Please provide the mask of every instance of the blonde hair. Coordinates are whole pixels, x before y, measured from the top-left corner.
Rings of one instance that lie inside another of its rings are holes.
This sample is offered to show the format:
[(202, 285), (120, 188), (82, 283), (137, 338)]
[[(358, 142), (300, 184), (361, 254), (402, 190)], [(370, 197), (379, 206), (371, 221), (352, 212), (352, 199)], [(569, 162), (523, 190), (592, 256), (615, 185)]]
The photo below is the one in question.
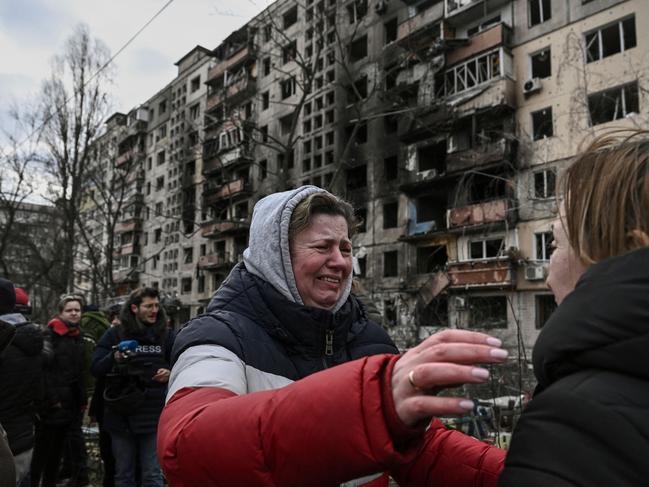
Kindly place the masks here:
[(321, 192), (311, 194), (300, 202), (293, 211), (289, 227), (289, 241), (293, 241), (294, 237), (309, 226), (312, 217), (317, 214), (338, 215), (344, 217), (347, 223), (348, 229), (348, 237), (352, 237), (355, 234), (359, 224), (355, 216), (353, 207), (345, 201), (329, 193)]
[(563, 176), (561, 184), (565, 208), (565, 224), (570, 245), (584, 264), (589, 265), (610, 257), (622, 254), (638, 248), (642, 245), (633, 236), (633, 230), (639, 230), (649, 235), (649, 131), (619, 129), (597, 136), (576, 159)]

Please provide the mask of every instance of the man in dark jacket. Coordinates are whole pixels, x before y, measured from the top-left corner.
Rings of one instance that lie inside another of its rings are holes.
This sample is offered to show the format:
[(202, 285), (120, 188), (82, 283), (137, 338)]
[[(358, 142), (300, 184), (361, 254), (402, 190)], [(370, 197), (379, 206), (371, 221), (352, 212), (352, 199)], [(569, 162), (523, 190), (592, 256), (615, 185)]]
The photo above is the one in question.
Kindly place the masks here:
[(42, 400), (42, 359), (43, 341), (41, 329), (29, 321), (23, 314), (16, 312), (18, 308), (25, 311), (28, 306), (28, 298), (25, 292), (21, 290), (16, 295), (16, 305), (12, 313), (0, 314), (0, 321), (13, 325), (16, 330), (13, 341), (0, 356), (0, 382), (2, 389), (0, 396), (0, 421), (7, 433), (10, 447), (15, 460), (17, 483), (20, 483), (29, 471), (34, 445), (35, 414)]
[(115, 486), (134, 487), (136, 458), (140, 461), (142, 487), (163, 487), (162, 475), (156, 453), (156, 438), (158, 421), (163, 407), (170, 370), (170, 356), (175, 336), (167, 327), (166, 316), (160, 305), (158, 290), (144, 287), (133, 292), (122, 308), (120, 324), (109, 329), (100, 339), (92, 361), (92, 372), (97, 378), (106, 377), (104, 415), (104, 426), (111, 436), (113, 453), (116, 461)]
[[(14, 459), (10, 449), (7, 434), (0, 423), (0, 485), (12, 485), (16, 478), (16, 472)], [(10, 313), (14, 309), (15, 303), (15, 290), (12, 282), (4, 278), (0, 278), (0, 316)], [(0, 355), (10, 345), (16, 332), (15, 327), (11, 324), (4, 321), (0, 320)]]

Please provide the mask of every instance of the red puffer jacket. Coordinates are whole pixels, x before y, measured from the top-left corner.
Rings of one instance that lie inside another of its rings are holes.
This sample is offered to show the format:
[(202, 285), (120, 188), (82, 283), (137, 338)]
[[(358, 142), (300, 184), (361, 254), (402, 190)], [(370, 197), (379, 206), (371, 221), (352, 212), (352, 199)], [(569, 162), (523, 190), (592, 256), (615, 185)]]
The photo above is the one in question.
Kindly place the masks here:
[[(158, 433), (158, 453), (169, 484), (174, 487), (215, 486), (323, 486), (332, 487), (351, 480), (388, 472), (403, 486), (495, 487), (504, 461), (504, 452), (456, 431), (446, 429), (436, 419), (426, 431), (405, 427), (396, 415), (390, 385), (391, 370), (399, 356), (384, 354), (353, 361), (311, 375), (282, 388), (240, 395), (219, 387), (182, 388), (175, 393), (162, 413)], [(381, 480), (370, 485), (388, 485), (385, 474)]]

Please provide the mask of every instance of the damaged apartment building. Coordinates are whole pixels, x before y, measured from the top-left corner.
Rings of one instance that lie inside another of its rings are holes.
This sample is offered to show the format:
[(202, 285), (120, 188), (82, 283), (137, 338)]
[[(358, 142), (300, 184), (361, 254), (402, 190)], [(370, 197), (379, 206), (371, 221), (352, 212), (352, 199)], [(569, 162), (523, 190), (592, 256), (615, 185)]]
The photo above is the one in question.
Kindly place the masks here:
[[(211, 51), (202, 48), (200, 114), (193, 113), (189, 97), (171, 85), (147, 102), (149, 143), (145, 201), (180, 218), (176, 226), (153, 213), (144, 215), (142, 243), (144, 281), (175, 293), (188, 315), (199, 313), (245, 250), (253, 205), (266, 194), (309, 184), (324, 187), (352, 202), (362, 223), (354, 242), (356, 276), (384, 316), (384, 325), (402, 349), (413, 345), (443, 326), (489, 330), (523, 353), (531, 348), (541, 327), (554, 308), (554, 299), (544, 283), (551, 249), (551, 225), (556, 216), (557, 181), (584, 139), (612, 126), (645, 126), (647, 114), (642, 87), (647, 77), (643, 33), (635, 28), (649, 16), (649, 3), (634, 0), (278, 0)], [(174, 124), (169, 122), (165, 140), (161, 102), (177, 110), (179, 97), (185, 114), (198, 128), (179, 132), (191, 149), (181, 163), (159, 159), (160, 151), (173, 151)], [(149, 253), (159, 253), (158, 269), (153, 269)]]

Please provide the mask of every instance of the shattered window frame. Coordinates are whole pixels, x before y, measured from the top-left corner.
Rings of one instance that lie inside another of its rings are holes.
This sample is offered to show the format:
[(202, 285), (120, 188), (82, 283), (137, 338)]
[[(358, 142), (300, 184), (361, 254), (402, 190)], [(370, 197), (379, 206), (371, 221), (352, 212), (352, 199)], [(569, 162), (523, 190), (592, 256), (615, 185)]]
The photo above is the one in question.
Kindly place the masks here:
[(502, 59), (504, 52), (502, 48), (498, 48), (487, 53), (477, 56), (448, 69), (444, 74), (444, 81), (441, 96), (448, 96), (455, 95), (492, 81), (504, 75), (504, 63)]
[(635, 15), (631, 15), (599, 27), (591, 31), (586, 32), (583, 37), (587, 63), (595, 62), (607, 57), (624, 52), (637, 46), (637, 31), (635, 23)]

